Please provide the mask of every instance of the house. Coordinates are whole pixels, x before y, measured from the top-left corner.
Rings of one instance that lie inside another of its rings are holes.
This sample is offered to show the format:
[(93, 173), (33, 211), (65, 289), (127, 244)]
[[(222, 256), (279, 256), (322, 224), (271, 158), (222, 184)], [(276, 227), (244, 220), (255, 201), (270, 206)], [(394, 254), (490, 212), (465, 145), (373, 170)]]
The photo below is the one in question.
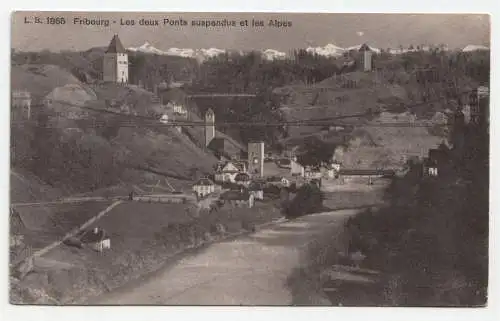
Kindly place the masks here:
[(101, 252), (107, 249), (111, 248), (109, 235), (102, 229), (96, 227), (90, 231), (85, 232), (80, 238), (80, 240), (82, 243), (87, 245), (96, 251)]
[(447, 149), (429, 149), (428, 157), (424, 159), (423, 166), (423, 172), (424, 176), (439, 176), (442, 171), (449, 163), (449, 157)]
[(12, 92), (11, 101), (12, 110), (16, 116), (20, 116), (22, 118), (30, 119), (31, 115), (31, 108), (32, 100), (31, 93), (27, 91), (21, 91), (17, 90)]
[(296, 157), (293, 157), (291, 161), (290, 162), (291, 175), (293, 176), (297, 176), (304, 177), (305, 175), (305, 170), (304, 166), (299, 163), (298, 162)]
[(335, 170), (334, 166), (331, 165), (333, 164), (327, 164), (323, 166), (322, 165), (321, 169), (323, 176), (329, 179), (332, 179), (336, 177), (338, 172), (338, 171)]
[(247, 169), (246, 163), (242, 161), (225, 161), (227, 162), (222, 162), (218, 164), (216, 168), (214, 177), (215, 181), (221, 183), (226, 182), (230, 182), (234, 183), (236, 176), (240, 173), (246, 173)]
[(215, 185), (210, 179), (206, 178), (202, 178), (196, 182), (193, 186), (193, 190), (198, 197), (204, 197), (214, 192), (215, 190)]
[(249, 174), (247, 173), (241, 172), (235, 175), (234, 181), (236, 184), (241, 185), (247, 187), (249, 186), (251, 182), (251, 178)]
[(256, 182), (254, 181), (253, 183), (252, 181), (248, 187), (249, 192), (253, 195), (255, 199), (259, 200), (263, 200), (264, 193), (263, 192), (264, 188), (264, 184), (260, 182)]
[(163, 114), (160, 119), (160, 122), (164, 124), (167, 124), (169, 122), (169, 118), (167, 114)]
[(321, 167), (319, 166), (306, 166), (304, 172), (304, 177), (307, 179), (320, 179), (323, 175), (321, 171)]
[(436, 161), (431, 159), (427, 157), (428, 158), (425, 158), (422, 165), (423, 165), (423, 175), (426, 177), (435, 177), (439, 175), (438, 165)]
[(224, 193), (220, 196), (220, 199), (225, 202), (223, 203), (230, 204), (235, 207), (245, 207), (252, 208), (254, 205), (254, 195), (251, 193), (246, 189), (243, 189), (238, 191), (236, 190), (231, 190)]

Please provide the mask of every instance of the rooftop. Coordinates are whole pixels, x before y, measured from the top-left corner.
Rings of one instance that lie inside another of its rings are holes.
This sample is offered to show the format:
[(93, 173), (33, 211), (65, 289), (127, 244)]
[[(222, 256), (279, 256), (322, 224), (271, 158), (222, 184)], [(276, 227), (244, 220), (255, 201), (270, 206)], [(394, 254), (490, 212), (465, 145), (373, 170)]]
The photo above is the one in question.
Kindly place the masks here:
[(115, 34), (112, 39), (106, 51), (106, 53), (126, 53), (126, 51), (119, 38), (118, 35)]
[(194, 185), (203, 186), (207, 186), (214, 185), (214, 184), (210, 179), (206, 178), (202, 178), (198, 180)]

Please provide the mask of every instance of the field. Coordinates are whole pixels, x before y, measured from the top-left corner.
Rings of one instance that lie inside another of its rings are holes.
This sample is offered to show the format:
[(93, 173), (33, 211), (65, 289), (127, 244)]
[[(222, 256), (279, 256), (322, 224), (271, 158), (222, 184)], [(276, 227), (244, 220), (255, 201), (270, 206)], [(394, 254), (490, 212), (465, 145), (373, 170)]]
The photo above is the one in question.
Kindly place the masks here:
[(101, 255), (87, 248), (79, 249), (67, 246), (61, 246), (49, 252), (36, 264), (35, 271), (17, 284), (14, 290), (17, 299), (24, 303), (33, 302), (62, 302), (70, 303), (83, 302), (89, 296), (96, 295), (111, 288), (119, 286), (144, 274), (158, 269), (168, 258), (185, 249), (201, 245), (228, 235), (228, 233), (236, 233), (250, 230), (257, 224), (265, 223), (281, 217), (280, 210), (270, 203), (258, 203), (253, 209), (237, 208), (223, 208), (216, 212), (200, 211), (192, 205), (127, 202), (118, 206), (94, 224), (105, 229), (111, 236), (112, 249)]
[(73, 229), (78, 227), (96, 215), (101, 211), (111, 204), (111, 202), (85, 202), (81, 203), (67, 204), (40, 205), (20, 206), (16, 208), (26, 229), (26, 243), (30, 244), (33, 248), (40, 248), (60, 239), (67, 233)]

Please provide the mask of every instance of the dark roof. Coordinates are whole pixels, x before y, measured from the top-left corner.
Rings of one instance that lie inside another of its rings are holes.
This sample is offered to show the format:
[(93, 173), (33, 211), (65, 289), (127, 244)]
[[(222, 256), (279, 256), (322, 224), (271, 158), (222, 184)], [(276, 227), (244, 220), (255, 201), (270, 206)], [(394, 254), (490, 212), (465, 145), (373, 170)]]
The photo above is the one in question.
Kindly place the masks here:
[(448, 154), (446, 150), (440, 149), (431, 149), (430, 148), (428, 157), (431, 161), (442, 162), (446, 162), (448, 159)]
[(281, 159), (278, 161), (280, 165), (289, 165), (291, 164), (291, 160), (289, 159)]
[(106, 51), (106, 53), (126, 53), (126, 51), (119, 38), (118, 35), (114, 35)]
[(221, 199), (226, 200), (243, 200), (247, 201), (250, 197), (250, 193), (246, 190), (242, 191), (231, 190), (224, 193), (220, 196)]
[(80, 238), (81, 242), (84, 243), (96, 243), (104, 240), (109, 239), (109, 237), (105, 231), (101, 229), (98, 229), (97, 233), (95, 233), (94, 229), (93, 229), (84, 233)]
[(365, 43), (362, 45), (361, 46), (358, 51), (361, 52), (368, 51), (372, 51), (372, 49)]
[(251, 176), (246, 173), (240, 173), (236, 175), (234, 179), (236, 181), (249, 181)]
[(255, 182), (255, 181), (251, 183), (248, 188), (250, 191), (254, 191), (263, 190), (264, 186), (264, 184), (260, 182)]
[(213, 185), (215, 184), (209, 179), (207, 178), (201, 178), (201, 179), (197, 181), (194, 185), (208, 186)]
[(339, 174), (340, 175), (344, 175), (355, 176), (360, 175), (358, 176), (367, 175), (377, 175), (392, 176), (396, 173), (395, 172), (394, 170), (389, 170), (379, 169), (381, 170), (375, 169), (340, 169)]

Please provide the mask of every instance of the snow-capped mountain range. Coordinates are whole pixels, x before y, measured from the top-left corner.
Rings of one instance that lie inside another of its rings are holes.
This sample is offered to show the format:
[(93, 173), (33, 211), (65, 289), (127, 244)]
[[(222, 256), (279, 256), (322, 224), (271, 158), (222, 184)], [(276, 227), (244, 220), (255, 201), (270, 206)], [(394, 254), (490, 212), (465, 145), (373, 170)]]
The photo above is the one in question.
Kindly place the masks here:
[[(131, 51), (162, 55), (178, 56), (197, 59), (198, 61), (202, 61), (208, 58), (217, 56), (228, 52), (228, 50), (215, 48), (202, 49), (180, 48), (170, 48), (164, 51), (157, 48), (148, 42), (145, 42), (144, 44), (138, 47), (131, 47), (127, 49)], [(345, 48), (340, 47), (333, 44), (328, 44), (324, 46), (312, 47), (305, 48), (307, 52), (329, 57), (337, 57), (341, 56), (345, 53), (354, 50), (359, 50), (363, 44), (361, 44)], [(285, 59), (289, 54), (273, 49), (266, 49), (261, 51), (263, 58), (268, 60)], [(461, 50), (464, 52), (468, 52), (480, 50), (489, 50), (489, 48), (481, 45), (468, 45)], [(390, 54), (400, 54), (417, 50), (415, 49), (401, 49), (390, 49)], [(372, 51), (376, 53), (380, 53), (381, 49), (369, 46)], [(426, 51), (430, 50), (430, 47), (425, 46), (420, 49)]]

